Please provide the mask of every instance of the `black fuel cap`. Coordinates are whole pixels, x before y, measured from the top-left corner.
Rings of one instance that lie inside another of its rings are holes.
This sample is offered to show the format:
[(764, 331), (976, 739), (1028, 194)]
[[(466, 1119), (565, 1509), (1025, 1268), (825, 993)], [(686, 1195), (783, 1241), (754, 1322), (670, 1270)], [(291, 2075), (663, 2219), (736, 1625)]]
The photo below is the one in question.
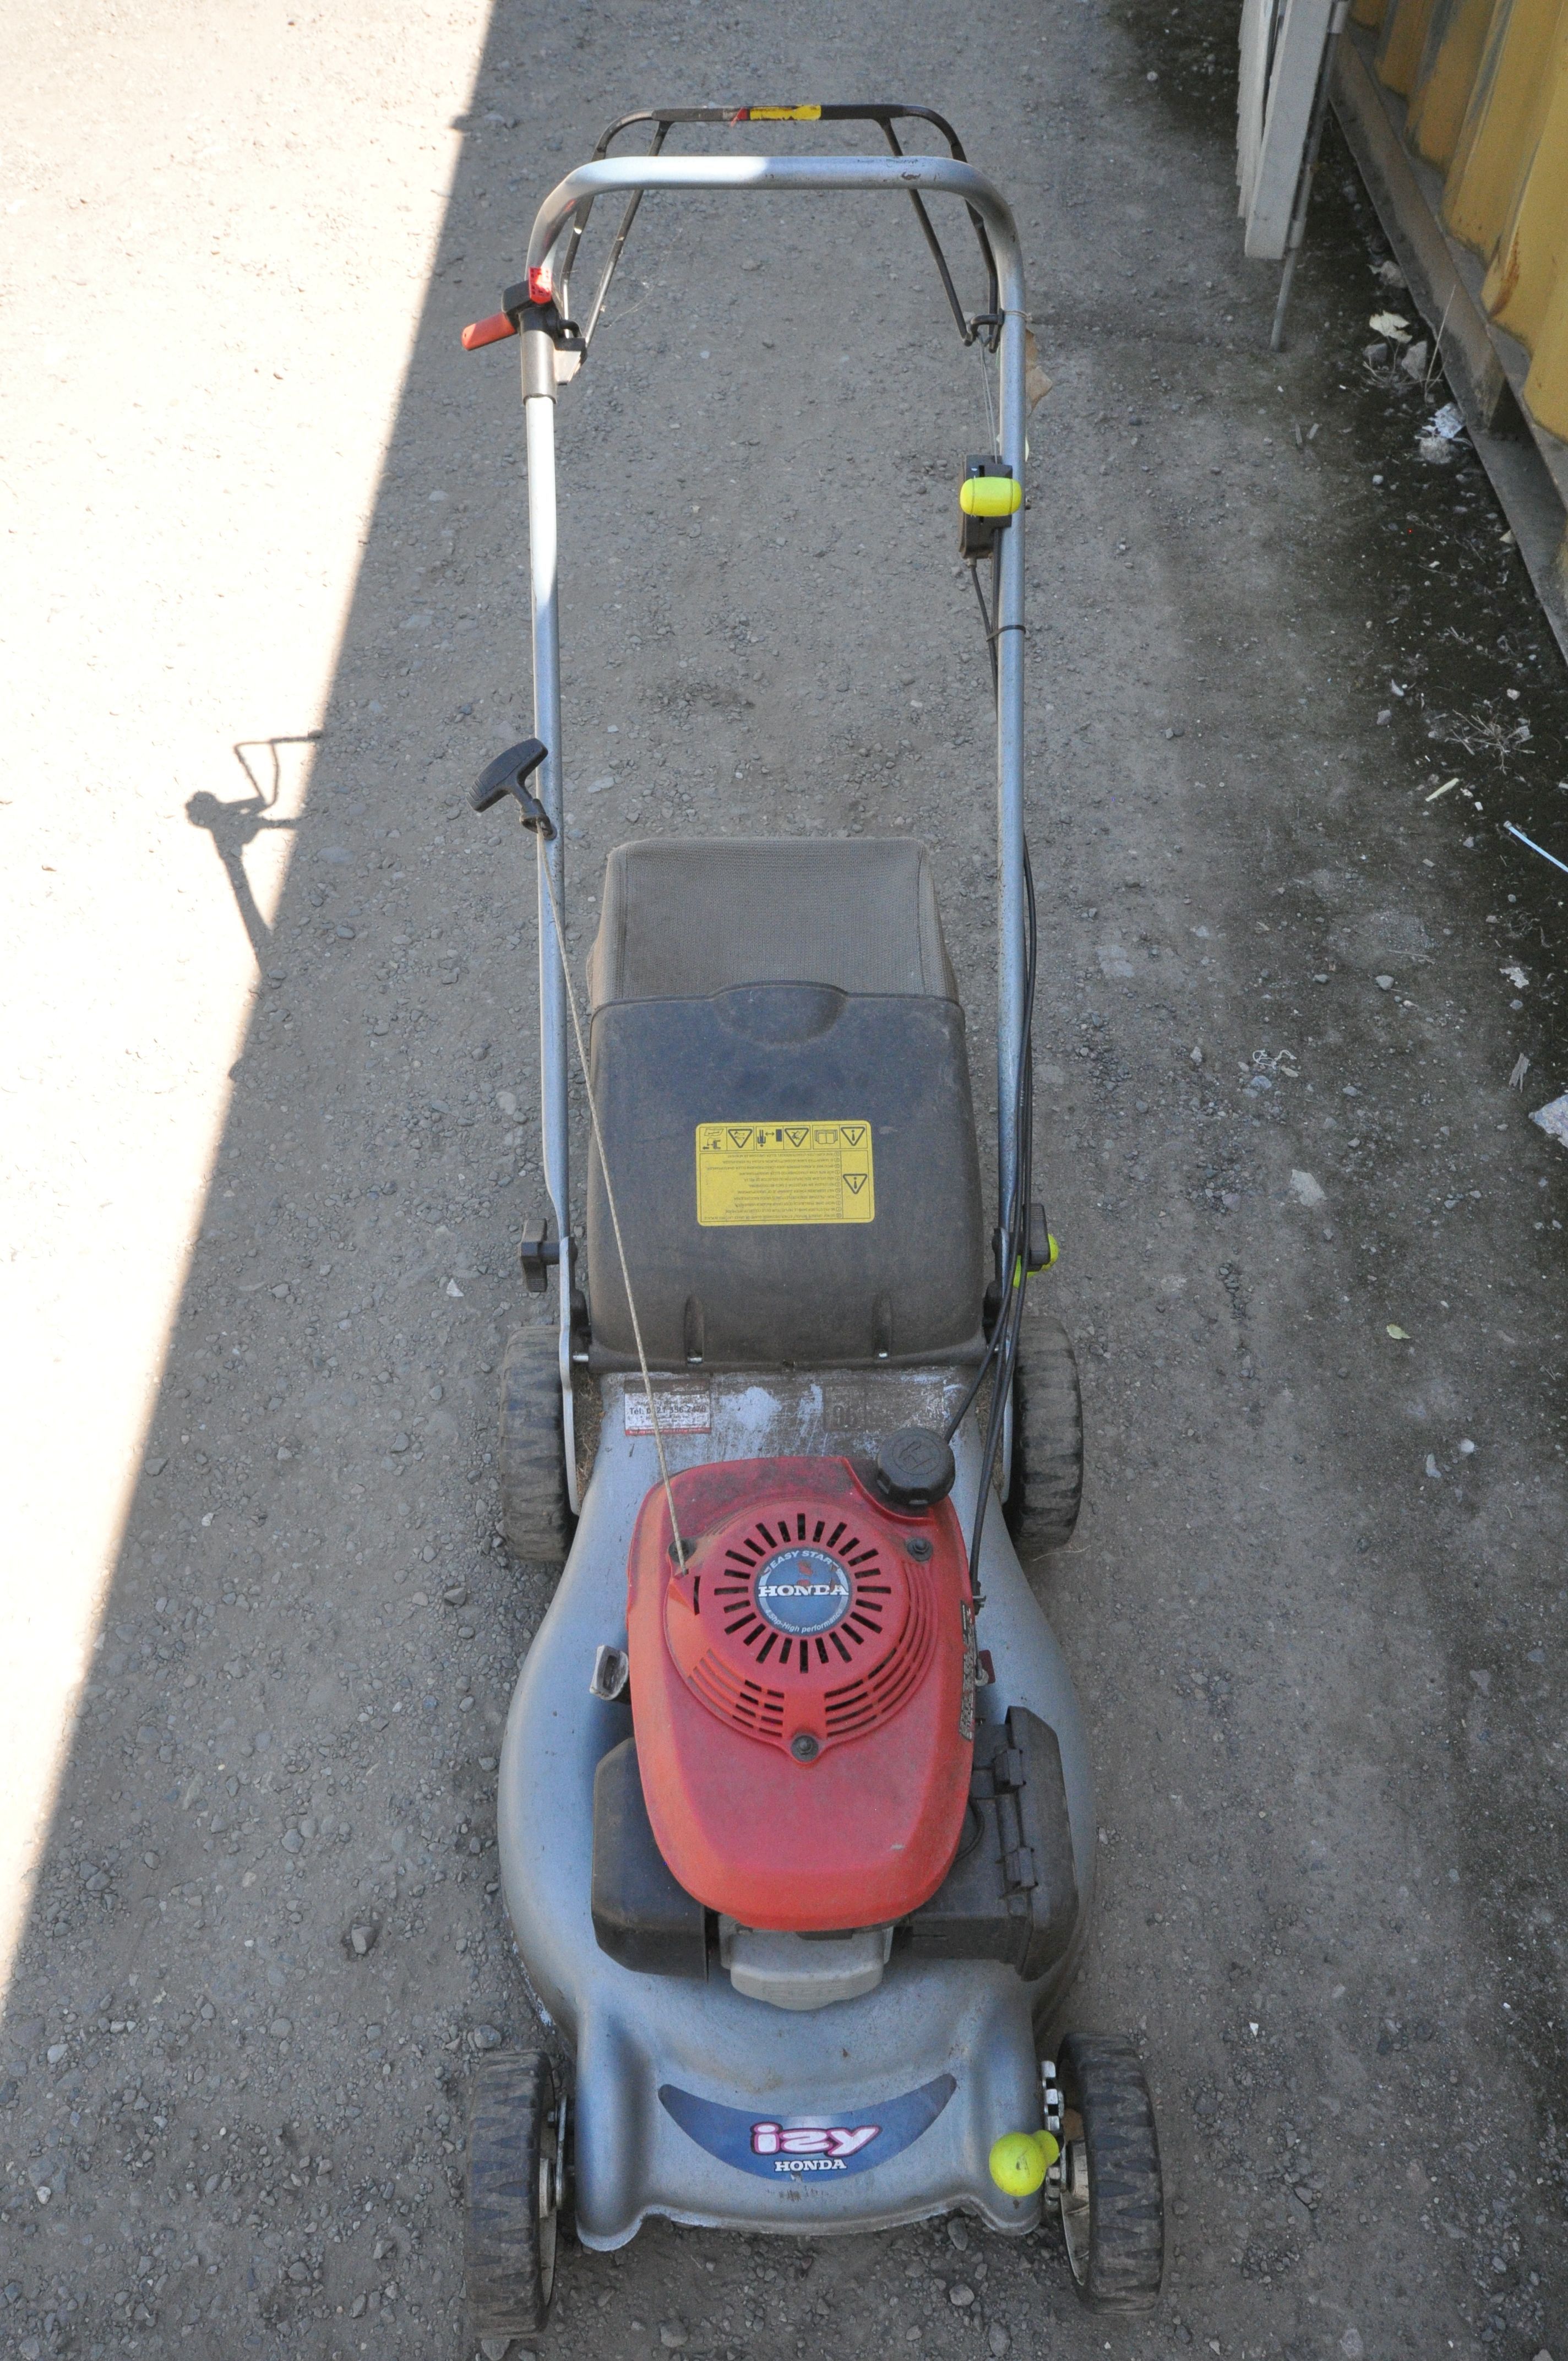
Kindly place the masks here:
[(882, 1443), (875, 1456), (875, 1487), (889, 1502), (902, 1508), (920, 1509), (934, 1506), (948, 1495), (956, 1480), (956, 1465), (950, 1446), (940, 1435), (924, 1428), (912, 1426), (897, 1430)]

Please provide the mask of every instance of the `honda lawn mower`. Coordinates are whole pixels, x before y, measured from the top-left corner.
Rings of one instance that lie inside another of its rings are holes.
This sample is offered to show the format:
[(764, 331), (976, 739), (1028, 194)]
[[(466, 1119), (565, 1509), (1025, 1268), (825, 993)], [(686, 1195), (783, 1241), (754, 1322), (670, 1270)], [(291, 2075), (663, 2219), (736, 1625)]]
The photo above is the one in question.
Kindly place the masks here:
[[(504, 1895), (532, 1990), (562, 2049), (491, 2053), (476, 2063), (467, 2153), (466, 2286), (473, 2331), (490, 2349), (544, 2323), (564, 2211), (584, 2247), (618, 2250), (654, 2214), (691, 2226), (800, 2235), (878, 2229), (956, 2212), (1020, 2237), (1055, 2218), (1080, 2295), (1113, 2311), (1153, 2304), (1164, 2257), (1160, 2169), (1152, 2108), (1132, 2042), (1060, 2029), (1091, 1905), (1095, 1833), (1087, 1742), (1068, 1668), (1014, 1554), (1062, 1545), (1078, 1514), (1082, 1448), (1077, 1372), (1062, 1326), (1026, 1306), (1027, 1284), (1056, 1255), (1033, 1190), (1031, 1047), (1036, 911), (1023, 825), (1025, 280), (1013, 214), (938, 115), (916, 107), (678, 108), (627, 118), (543, 203), (521, 283), (464, 344), (521, 337), (527, 456), (536, 737), (499, 756), (471, 791), (477, 810), (514, 798), (536, 847), (544, 1174), (554, 1219), (524, 1227), (526, 1285), (556, 1304), (508, 1346), (500, 1432), (503, 1524), (518, 1558), (565, 1565), (518, 1682), (500, 1759), (497, 1828)], [(609, 853), (583, 1015), (565, 954), (554, 436), (556, 400), (586, 361), (609, 284), (644, 194), (892, 192), (912, 202), (962, 336), (1000, 376), (992, 450), (964, 465), (959, 533), (984, 618), (998, 715), (998, 1211), (988, 1250), (965, 1036), (927, 851), (908, 839), (674, 838), (627, 842)], [(677, 156), (662, 152), (677, 125), (872, 123), (885, 156)], [(966, 315), (928, 209), (937, 197), (965, 206), (987, 285), (983, 310)], [(596, 199), (628, 196), (598, 294), (576, 322), (571, 271)], [(585, 1235), (574, 1235), (568, 1155), (568, 1053), (576, 1048), (590, 1113)], [(907, 155), (894, 126), (915, 117), (951, 152)], [(601, 1416), (590, 1464), (576, 1412), (596, 1389)], [(652, 126), (647, 153), (609, 152), (630, 125)]]

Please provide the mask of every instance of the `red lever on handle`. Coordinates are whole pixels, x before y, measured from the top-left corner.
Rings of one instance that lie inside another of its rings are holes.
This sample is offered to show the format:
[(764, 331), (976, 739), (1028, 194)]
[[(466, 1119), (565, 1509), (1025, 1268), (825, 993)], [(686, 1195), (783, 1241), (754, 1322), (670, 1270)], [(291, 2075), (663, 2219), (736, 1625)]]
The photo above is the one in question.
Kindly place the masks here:
[(467, 352), (515, 335), (518, 332), (509, 313), (502, 312), (466, 326), (462, 332), (462, 346)]

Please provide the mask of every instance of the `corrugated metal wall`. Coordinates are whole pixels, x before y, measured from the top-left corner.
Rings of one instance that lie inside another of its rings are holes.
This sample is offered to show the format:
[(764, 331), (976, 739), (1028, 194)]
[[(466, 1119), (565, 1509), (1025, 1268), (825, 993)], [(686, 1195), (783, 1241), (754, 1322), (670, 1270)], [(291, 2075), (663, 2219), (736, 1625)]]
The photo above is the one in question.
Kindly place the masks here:
[(1539, 428), (1568, 440), (1568, 0), (1354, 0), (1352, 21), (1376, 35), (1374, 69), (1383, 84), (1406, 101), (1405, 140), (1417, 156), (1443, 176), (1441, 213), (1447, 230), (1486, 265), (1479, 298), (1494, 323), (1518, 339), (1531, 357), (1521, 397)]

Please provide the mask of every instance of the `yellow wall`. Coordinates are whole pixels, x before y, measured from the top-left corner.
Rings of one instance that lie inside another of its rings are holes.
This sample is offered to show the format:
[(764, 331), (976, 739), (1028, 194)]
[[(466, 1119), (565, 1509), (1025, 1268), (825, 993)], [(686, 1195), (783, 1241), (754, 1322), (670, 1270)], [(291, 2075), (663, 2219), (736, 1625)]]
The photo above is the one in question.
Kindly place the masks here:
[(1427, 161), (1446, 171), (1453, 159), (1494, 18), (1506, 11), (1506, 0), (1441, 0), (1431, 19), (1407, 125), (1407, 137)]
[(1568, 440), (1568, 0), (1354, 0), (1354, 20), (1377, 31), (1376, 71), (1386, 85), (1408, 101), (1406, 140), (1415, 152), (1445, 175), (1442, 210), (1450, 232), (1477, 253), (1486, 266), (1482, 299), (1495, 321), (1522, 343), (1532, 357), (1524, 397), (1538, 424)]

